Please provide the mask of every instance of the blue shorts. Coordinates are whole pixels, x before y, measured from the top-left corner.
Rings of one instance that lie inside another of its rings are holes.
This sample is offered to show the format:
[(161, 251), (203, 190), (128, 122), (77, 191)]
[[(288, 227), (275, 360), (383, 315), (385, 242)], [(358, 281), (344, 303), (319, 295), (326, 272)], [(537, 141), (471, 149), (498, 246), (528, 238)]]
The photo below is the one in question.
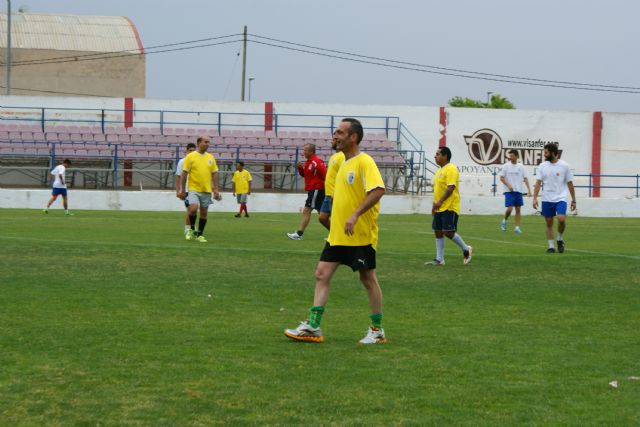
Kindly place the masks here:
[(546, 202), (542, 201), (542, 209), (541, 213), (545, 218), (549, 218), (553, 217), (557, 215), (566, 215), (567, 207), (567, 203), (563, 201), (559, 202)]
[(320, 209), (321, 214), (322, 213), (326, 213), (330, 215), (332, 210), (332, 196), (325, 196), (324, 200)]
[(512, 192), (506, 192), (504, 193), (505, 199), (505, 207), (519, 207), (523, 206), (523, 198), (522, 193), (514, 191)]
[(433, 231), (457, 231), (458, 214), (453, 211), (444, 211), (442, 212), (436, 212), (433, 217), (432, 226)]
[(62, 196), (66, 198), (67, 196), (67, 189), (65, 188), (52, 188), (52, 196), (62, 195)]

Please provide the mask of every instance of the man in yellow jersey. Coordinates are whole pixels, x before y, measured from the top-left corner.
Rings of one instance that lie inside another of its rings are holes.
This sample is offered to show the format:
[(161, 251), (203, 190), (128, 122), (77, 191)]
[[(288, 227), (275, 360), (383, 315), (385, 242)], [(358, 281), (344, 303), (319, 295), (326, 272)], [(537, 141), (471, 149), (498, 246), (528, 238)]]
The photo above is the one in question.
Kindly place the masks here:
[(330, 158), (328, 163), (326, 176), (325, 177), (325, 197), (319, 213), (319, 221), (325, 228), (330, 229), (330, 221), (335, 183), (335, 179), (338, 171), (345, 159), (344, 153), (338, 150), (337, 145), (338, 142), (335, 131), (332, 140), (332, 149), (337, 151)]
[[(218, 185), (218, 169), (216, 161), (213, 155), (207, 152), (210, 141), (209, 137), (205, 136), (200, 136), (197, 140), (197, 150), (187, 155), (184, 160), (182, 179), (182, 192), (179, 196), (184, 200), (187, 196), (189, 201), (188, 212), (190, 224), (190, 229), (186, 236), (186, 240), (195, 240), (203, 243), (207, 241), (203, 235), (203, 232), (207, 221), (208, 207), (213, 203), (212, 198), (218, 201), (221, 200)], [(197, 216), (198, 206), (200, 214), (197, 233), (195, 230), (195, 223)], [(188, 187), (185, 186), (188, 178)], [(185, 187), (189, 192), (185, 192)]]
[(244, 162), (239, 161), (236, 166), (236, 170), (233, 174), (232, 179), (232, 189), (233, 195), (237, 198), (237, 202), (240, 206), (240, 211), (234, 216), (238, 218), (241, 217), (242, 212), (244, 211), (245, 217), (249, 217), (247, 206), (248, 197), (251, 193), (251, 186), (252, 176), (248, 170), (244, 169)]
[(359, 271), (360, 279), (368, 293), (371, 325), (365, 337), (358, 342), (362, 344), (381, 344), (387, 342), (382, 327), (382, 292), (376, 276), (376, 250), (378, 238), (377, 218), (379, 211), (379, 202), (385, 191), (385, 186), (377, 166), (372, 158), (358, 149), (363, 136), (363, 127), (357, 119), (346, 118), (341, 121), (335, 133), (338, 149), (344, 153), (345, 160), (336, 175), (329, 235), (315, 272), (316, 282), (313, 307), (311, 307), (309, 319), (300, 323), (296, 329), (285, 329), (285, 335), (292, 340), (318, 343), (324, 340), (320, 326), (321, 318), (330, 293), (331, 278), (340, 264), (348, 265), (354, 271)]
[(460, 208), (459, 181), (459, 172), (456, 166), (451, 162), (451, 152), (449, 148), (443, 146), (436, 151), (435, 162), (440, 167), (436, 172), (434, 178), (434, 195), (432, 209), (432, 228), (435, 234), (436, 248), (436, 258), (432, 261), (426, 262), (425, 266), (444, 266), (444, 236), (450, 239), (460, 247), (463, 253), (463, 264), (467, 265), (471, 261), (473, 250), (471, 246), (467, 246), (457, 231), (457, 225)]

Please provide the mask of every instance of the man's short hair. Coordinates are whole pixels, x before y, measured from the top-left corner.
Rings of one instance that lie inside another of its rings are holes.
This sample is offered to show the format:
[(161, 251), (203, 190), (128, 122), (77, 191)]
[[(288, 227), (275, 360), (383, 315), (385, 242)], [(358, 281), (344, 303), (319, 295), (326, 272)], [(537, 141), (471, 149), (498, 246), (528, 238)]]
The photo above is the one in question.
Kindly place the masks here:
[(304, 145), (309, 148), (308, 149), (310, 152), (315, 154), (316, 152), (316, 148), (315, 144), (309, 143), (308, 143)]
[(194, 149), (196, 148), (196, 144), (194, 143), (188, 143), (186, 147), (186, 149), (187, 151), (192, 148)]
[(350, 123), (350, 126), (348, 131), (350, 135), (355, 133), (357, 136), (357, 144), (359, 144), (363, 138), (364, 131), (362, 125), (360, 121), (354, 118), (345, 118), (341, 121)]
[(237, 164), (243, 167), (244, 167), (244, 162), (242, 161), (238, 161)]
[(68, 159), (64, 159), (62, 163), (65, 164), (70, 165), (73, 163), (69, 160), (71, 159), (66, 158)]
[(548, 150), (549, 152), (554, 154), (557, 155), (558, 153), (558, 145), (555, 143), (550, 142), (550, 143), (545, 144), (544, 149)]
[(510, 149), (508, 152), (509, 154), (513, 154), (517, 157), (519, 157), (519, 155), (518, 151), (514, 149)]
[(197, 137), (197, 144), (198, 144), (204, 140), (205, 138), (208, 139), (209, 139), (209, 137), (204, 135)]
[(439, 148), (439, 150), (441, 155), (446, 156), (448, 161), (451, 161), (452, 154), (450, 149), (448, 147), (444, 146), (443, 146)]

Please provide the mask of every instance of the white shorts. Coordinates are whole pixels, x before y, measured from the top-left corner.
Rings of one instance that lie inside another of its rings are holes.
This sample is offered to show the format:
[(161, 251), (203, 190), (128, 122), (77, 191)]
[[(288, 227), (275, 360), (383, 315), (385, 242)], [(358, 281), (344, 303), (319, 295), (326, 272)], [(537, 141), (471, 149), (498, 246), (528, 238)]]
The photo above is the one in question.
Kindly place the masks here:
[(246, 193), (242, 194), (236, 194), (238, 204), (247, 203), (248, 198), (248, 194)]
[(193, 205), (200, 206), (200, 208), (208, 208), (213, 202), (211, 195), (211, 193), (201, 192), (197, 192), (189, 191), (187, 198), (189, 205)]

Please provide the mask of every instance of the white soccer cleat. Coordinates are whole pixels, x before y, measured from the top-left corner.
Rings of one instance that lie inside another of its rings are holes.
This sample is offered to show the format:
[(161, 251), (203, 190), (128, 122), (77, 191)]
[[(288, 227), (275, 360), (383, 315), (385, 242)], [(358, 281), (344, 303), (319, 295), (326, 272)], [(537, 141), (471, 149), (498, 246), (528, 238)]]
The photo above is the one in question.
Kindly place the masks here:
[(463, 258), (463, 263), (464, 265), (468, 265), (471, 261), (473, 253), (473, 249), (472, 247), (468, 245), (467, 248), (467, 250), (463, 252), (464, 260)]
[(506, 231), (507, 229), (507, 222), (504, 220), (502, 220), (501, 225), (501, 229), (502, 231)]
[(360, 344), (385, 344), (387, 341), (383, 329), (374, 329), (373, 327), (369, 327), (367, 334), (364, 338), (359, 341)]
[(433, 259), (435, 260), (425, 262), (424, 265), (425, 266), (429, 267), (434, 266), (443, 266), (445, 265), (445, 261), (443, 260)]
[(323, 336), (322, 331), (320, 327), (316, 328), (312, 327), (307, 320), (302, 321), (298, 327), (294, 329), (285, 329), (284, 333), (287, 337), (296, 341), (310, 342), (319, 343), (323, 342)]
[(514, 232), (517, 234), (521, 234), (523, 233), (521, 229), (519, 228), (521, 227), (515, 227)]
[(297, 232), (292, 232), (294, 233), (287, 233), (287, 235), (290, 239), (295, 240), (299, 240), (299, 241), (303, 240), (303, 237), (297, 234)]

